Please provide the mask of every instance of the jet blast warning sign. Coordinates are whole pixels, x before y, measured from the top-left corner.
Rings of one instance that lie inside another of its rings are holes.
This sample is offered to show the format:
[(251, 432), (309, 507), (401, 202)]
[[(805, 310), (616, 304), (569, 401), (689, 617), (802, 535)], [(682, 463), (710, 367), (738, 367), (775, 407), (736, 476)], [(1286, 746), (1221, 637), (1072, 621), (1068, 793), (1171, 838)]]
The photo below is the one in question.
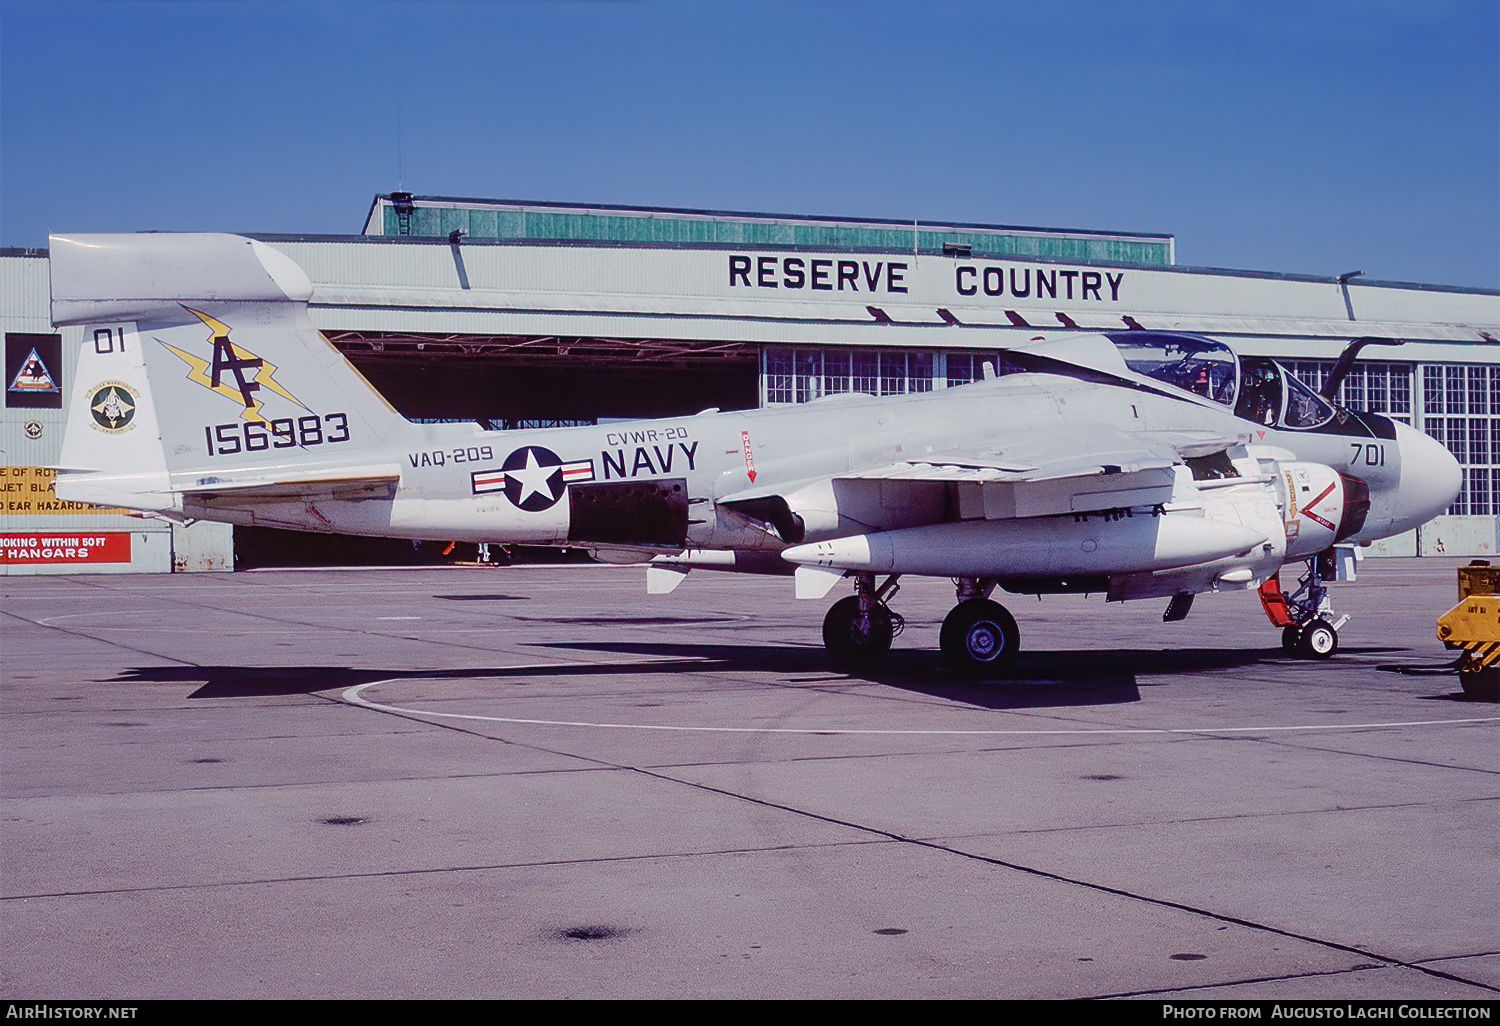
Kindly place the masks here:
[(0, 467), (0, 513), (23, 516), (40, 514), (61, 515), (93, 515), (126, 514), (128, 510), (60, 500), (56, 497), (54, 489), (57, 474), (55, 470), (35, 467)]
[(0, 565), (127, 563), (131, 561), (131, 534), (127, 532), (102, 532), (93, 534), (74, 533), (64, 534), (0, 534)]

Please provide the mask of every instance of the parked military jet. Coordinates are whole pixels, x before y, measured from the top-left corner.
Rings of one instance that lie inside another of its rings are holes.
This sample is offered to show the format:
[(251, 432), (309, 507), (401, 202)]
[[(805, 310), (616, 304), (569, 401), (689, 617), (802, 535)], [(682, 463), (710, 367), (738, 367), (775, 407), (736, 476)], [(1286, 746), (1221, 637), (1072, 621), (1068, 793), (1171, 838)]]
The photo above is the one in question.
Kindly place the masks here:
[[(941, 628), (941, 651), (953, 667), (978, 674), (1003, 669), (1019, 649), (1018, 626), (990, 593), (1106, 592), (1110, 599), (1168, 598), (1167, 619), (1182, 619), (1197, 592), (1256, 588), (1289, 653), (1328, 658), (1339, 643), (1325, 585), (1334, 542), (1358, 543), (1410, 530), (1446, 509), (1460, 489), (1459, 465), (1435, 440), (1399, 422), (1338, 407), (1269, 360), (1236, 356), (1225, 344), (1204, 337), (1143, 331), (1061, 337), (1006, 350), (1007, 373), (961, 387), (904, 397), (835, 396), (789, 409), (705, 414), (603, 426), (494, 433), (472, 425), (416, 425), (399, 416), (316, 330), (306, 314), (312, 285), (292, 260), (263, 243), (224, 235), (54, 236), (51, 250), (53, 321), (85, 328), (56, 490), (66, 500), (121, 506), (169, 517), (372, 536), (587, 547), (606, 560), (652, 562), (651, 587), (664, 592), (695, 566), (758, 572), (794, 569), (798, 595), (819, 598), (847, 578), (855, 593), (834, 603), (823, 624), (825, 646), (843, 662), (882, 656), (902, 622), (887, 604), (904, 574), (953, 578), (958, 601)], [(1277, 572), (1295, 561), (1307, 564), (1296, 591), (1283, 595)]]

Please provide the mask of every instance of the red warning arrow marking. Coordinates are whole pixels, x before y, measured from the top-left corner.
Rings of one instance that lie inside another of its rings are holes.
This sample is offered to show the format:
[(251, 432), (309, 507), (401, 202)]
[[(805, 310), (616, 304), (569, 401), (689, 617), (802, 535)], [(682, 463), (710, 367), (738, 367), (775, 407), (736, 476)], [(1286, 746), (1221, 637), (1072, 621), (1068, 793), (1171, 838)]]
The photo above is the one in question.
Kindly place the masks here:
[(1304, 505), (1301, 511), (1301, 515), (1323, 526), (1331, 531), (1337, 531), (1336, 526), (1312, 511), (1312, 507), (1316, 506), (1334, 490), (1336, 482), (1329, 484), (1318, 496)]

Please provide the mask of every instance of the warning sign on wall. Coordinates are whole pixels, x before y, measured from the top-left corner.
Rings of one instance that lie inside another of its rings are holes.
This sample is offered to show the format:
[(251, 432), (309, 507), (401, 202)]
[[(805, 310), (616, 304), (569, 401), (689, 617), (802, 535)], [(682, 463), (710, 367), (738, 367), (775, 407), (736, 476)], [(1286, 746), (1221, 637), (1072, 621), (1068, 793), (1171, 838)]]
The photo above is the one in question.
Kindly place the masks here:
[(76, 533), (60, 534), (0, 534), (0, 565), (27, 564), (53, 564), (62, 565), (108, 563), (130, 563), (132, 534), (125, 532), (100, 532), (93, 534)]
[(54, 491), (56, 471), (38, 467), (0, 467), (0, 513), (24, 516), (40, 514), (93, 515), (126, 514), (127, 510), (58, 500)]

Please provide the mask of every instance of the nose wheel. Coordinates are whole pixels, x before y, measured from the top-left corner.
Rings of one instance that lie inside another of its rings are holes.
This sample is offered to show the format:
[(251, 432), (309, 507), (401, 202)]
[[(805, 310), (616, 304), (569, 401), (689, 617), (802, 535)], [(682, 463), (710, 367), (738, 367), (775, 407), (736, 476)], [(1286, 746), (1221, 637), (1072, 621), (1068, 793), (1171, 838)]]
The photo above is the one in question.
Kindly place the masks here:
[(826, 614), (823, 626), (823, 640), (826, 649), (837, 665), (858, 665), (871, 663), (882, 659), (889, 651), (895, 632), (891, 611), (882, 605), (877, 605), (866, 614), (861, 613), (859, 596), (849, 596), (835, 603)]
[(888, 653), (893, 639), (904, 628), (904, 619), (885, 604), (900, 589), (894, 575), (877, 589), (874, 574), (862, 573), (855, 576), (856, 594), (840, 600), (833, 605), (825, 616), (822, 633), (825, 648), (835, 663), (841, 666), (861, 666), (882, 660)]
[(1289, 596), (1281, 592), (1278, 577), (1269, 578), (1260, 588), (1262, 604), (1273, 624), (1282, 627), (1281, 643), (1284, 651), (1294, 657), (1322, 660), (1332, 658), (1339, 649), (1338, 630), (1348, 621), (1348, 615), (1331, 622), (1332, 611), (1324, 576), (1332, 574), (1332, 550), (1306, 559), (1307, 572), (1299, 579), (1298, 589)]
[(1338, 652), (1339, 640), (1336, 628), (1324, 618), (1317, 617), (1302, 626), (1294, 625), (1284, 627), (1282, 635), (1282, 647), (1286, 654), (1301, 658), (1320, 659), (1330, 659)]

